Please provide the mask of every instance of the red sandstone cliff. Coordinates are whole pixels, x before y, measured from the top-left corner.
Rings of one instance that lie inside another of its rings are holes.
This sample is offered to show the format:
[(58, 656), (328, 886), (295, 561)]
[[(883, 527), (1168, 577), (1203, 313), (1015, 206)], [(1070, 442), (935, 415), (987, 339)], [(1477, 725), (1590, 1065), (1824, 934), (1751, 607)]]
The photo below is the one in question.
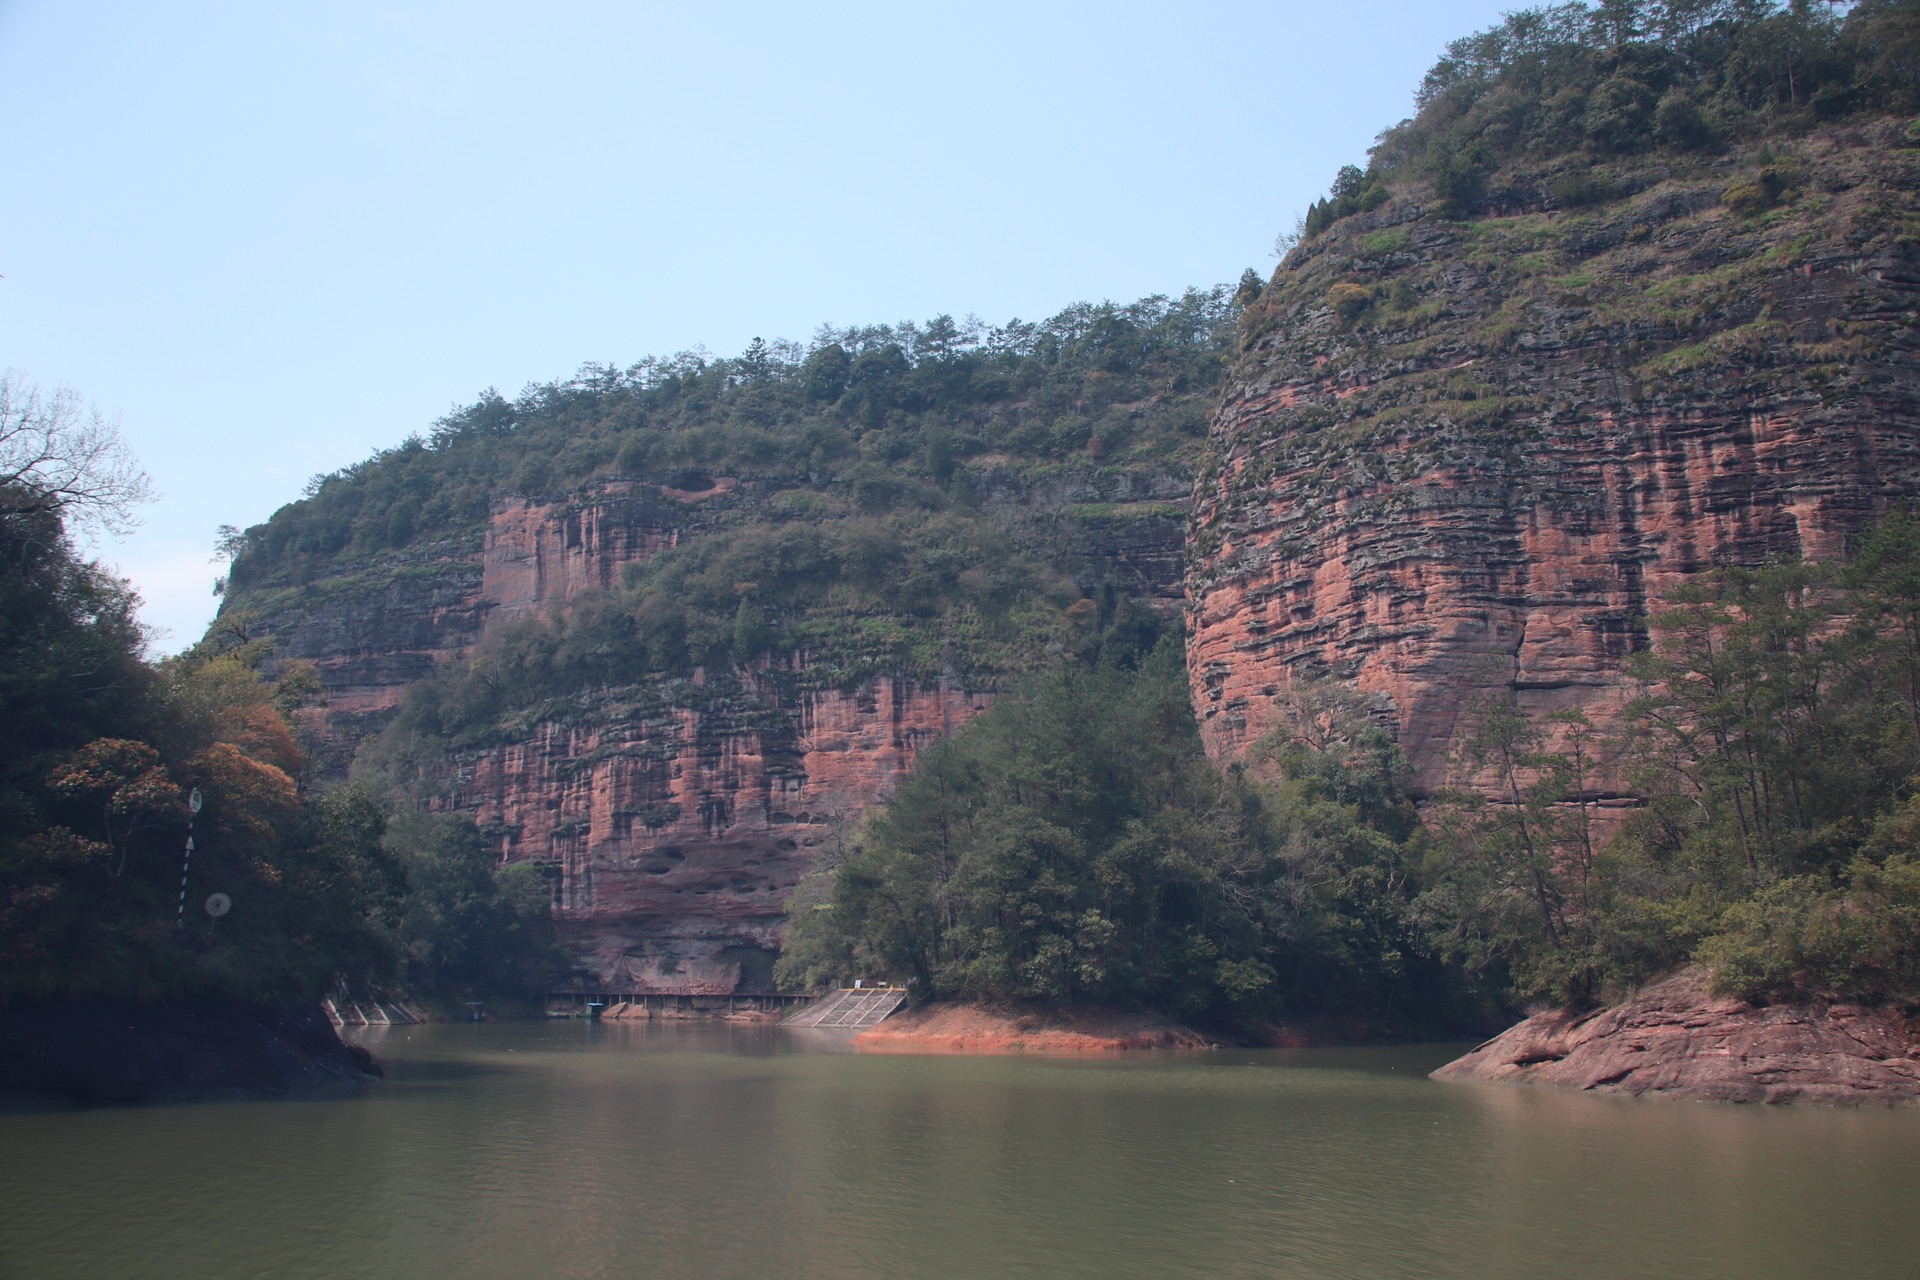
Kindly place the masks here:
[(957, 687), (922, 688), (900, 678), (875, 681), (853, 693), (795, 690), (772, 671), (721, 685), (681, 686), (664, 704), (644, 696), (657, 690), (606, 695), (580, 723), (541, 722), (522, 739), (463, 756), (444, 804), (473, 813), (484, 832), (499, 840), (503, 859), (535, 861), (549, 868), (563, 939), (599, 984), (622, 992), (711, 994), (770, 989), (770, 963), (783, 932), (787, 898), (837, 827), (891, 789), (924, 744), (950, 732), (986, 704), (986, 698)]
[(1231, 756), (1276, 723), (1275, 698), (1301, 677), (1337, 677), (1374, 696), (1428, 789), (1450, 778), (1449, 750), (1476, 690), (1508, 687), (1531, 714), (1576, 707), (1606, 726), (1629, 697), (1620, 659), (1647, 644), (1646, 619), (1673, 587), (1713, 565), (1835, 555), (1850, 534), (1896, 499), (1920, 495), (1920, 271), (1913, 231), (1920, 213), (1920, 156), (1891, 126), (1828, 133), (1799, 143), (1802, 184), (1787, 207), (1756, 219), (1728, 212), (1719, 195), (1756, 162), (1743, 153), (1684, 169), (1651, 164), (1613, 179), (1636, 192), (1595, 209), (1555, 210), (1542, 174), (1533, 207), (1465, 223), (1443, 220), (1415, 193), (1340, 223), (1290, 256), (1243, 319), (1243, 348), (1212, 429), (1212, 456), (1196, 486), (1188, 571), (1189, 663), (1204, 734), (1215, 753)]
[[(837, 828), (892, 788), (924, 745), (956, 728), (991, 700), (957, 675), (929, 683), (889, 674), (848, 689), (819, 687), (803, 651), (760, 660), (752, 668), (705, 672), (578, 694), (560, 706), (516, 712), (486, 744), (455, 750), (433, 787), (435, 806), (471, 813), (506, 861), (532, 861), (548, 871), (559, 934), (596, 986), (626, 992), (716, 994), (769, 988), (789, 895)], [(751, 518), (765, 486), (724, 477), (683, 488), (612, 481), (571, 502), (498, 501), (483, 532), (385, 557), (256, 607), (277, 644), (276, 661), (310, 660), (320, 673), (327, 700), (304, 724), (326, 770), (343, 774), (358, 745), (390, 724), (409, 686), (442, 664), (466, 659), (487, 629), (615, 587), (623, 570), (729, 519)], [(1059, 537), (1071, 555), (1167, 608), (1177, 607), (1182, 573), (1179, 512), (1163, 510), (1185, 488), (1183, 477), (1122, 473), (1094, 478), (1059, 475), (1037, 485), (991, 471), (978, 476), (982, 505), (1080, 510)]]
[(466, 657), (486, 627), (614, 585), (623, 565), (640, 562), (675, 544), (684, 531), (700, 527), (713, 499), (731, 495), (737, 486), (729, 478), (700, 493), (620, 482), (604, 486), (590, 502), (539, 503), (513, 497), (497, 504), (484, 528), (425, 548), (390, 553), (330, 580), (255, 605), (276, 644), (276, 660), (312, 662), (326, 691), (325, 710), (308, 714), (306, 723), (326, 768), (343, 771), (360, 741), (386, 726), (409, 684), (430, 675), (438, 664)]

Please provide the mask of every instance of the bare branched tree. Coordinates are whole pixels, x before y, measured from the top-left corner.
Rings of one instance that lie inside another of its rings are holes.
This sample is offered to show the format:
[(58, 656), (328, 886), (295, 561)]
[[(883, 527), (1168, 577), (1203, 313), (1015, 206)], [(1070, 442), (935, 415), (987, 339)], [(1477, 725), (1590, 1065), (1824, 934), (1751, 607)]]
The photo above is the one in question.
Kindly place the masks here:
[(83, 535), (98, 531), (117, 536), (135, 528), (134, 508), (154, 497), (151, 481), (121, 437), (118, 424), (70, 388), (60, 387), (46, 393), (10, 370), (0, 375), (0, 521), (44, 513), (58, 513), (70, 530)]

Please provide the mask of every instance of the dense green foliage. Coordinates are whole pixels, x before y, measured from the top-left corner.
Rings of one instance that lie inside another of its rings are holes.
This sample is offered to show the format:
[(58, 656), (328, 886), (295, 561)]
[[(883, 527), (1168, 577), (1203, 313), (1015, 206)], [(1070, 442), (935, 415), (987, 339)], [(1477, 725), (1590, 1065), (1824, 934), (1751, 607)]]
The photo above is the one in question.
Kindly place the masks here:
[[(1036, 667), (1049, 652), (1098, 648), (1109, 631), (1137, 626), (1144, 608), (1109, 580), (1091, 545), (1106, 524), (1155, 520), (1174, 537), (1180, 508), (1148, 502), (1070, 506), (1029, 497), (1052, 482), (1125, 494), (1136, 478), (1177, 494), (1201, 445), (1231, 336), (1231, 301), (1222, 288), (1131, 303), (1072, 306), (1044, 323), (956, 324), (952, 320), (821, 330), (810, 349), (757, 342), (737, 359), (682, 355), (530, 389), (512, 404), (494, 394), (442, 421), (432, 435), (328, 477), (264, 525), (230, 537), (229, 611), (279, 620), (319, 606), (322, 596), (373, 591), (452, 539), (468, 555), (490, 510), (503, 499), (600, 505), (672, 534), (671, 546), (627, 566), (619, 584), (559, 611), (490, 627), (474, 655), (413, 689), (383, 758), (429, 761), (448, 746), (492, 739), (606, 689), (624, 689), (648, 707), (717, 697), (689, 678), (765, 660), (813, 687), (852, 687), (883, 672), (930, 680), (957, 675), (982, 688)], [(380, 768), (378, 776), (412, 786), (422, 770)]]
[(694, 351), (625, 367), (587, 366), (572, 380), (531, 387), (512, 402), (493, 392), (442, 419), (430, 434), (311, 483), (305, 500), (281, 509), (266, 524), (229, 535), (231, 589), (256, 591), (337, 572), (342, 560), (474, 527), (501, 496), (566, 497), (601, 478), (625, 478), (702, 488), (716, 475), (777, 480), (805, 494), (843, 494), (866, 513), (947, 502), (957, 470), (970, 461), (1030, 467), (1065, 461), (1165, 457), (1191, 451), (1204, 430), (1230, 332), (1226, 288), (1129, 303), (1078, 304), (1040, 323), (1013, 321), (995, 328), (942, 315), (928, 322), (821, 329), (809, 348), (758, 341), (730, 360)]
[(1399, 787), (1405, 767), (1396, 747), (1355, 708), (1327, 691), (1306, 733), (1244, 771), (1221, 774), (1201, 754), (1178, 643), (1169, 638), (1134, 669), (1113, 661), (1063, 664), (928, 751), (889, 801), (796, 899), (791, 938), (778, 972), (798, 983), (861, 974), (908, 980), (922, 996), (1131, 1002), (1227, 1024), (1358, 1009), (1398, 1019), (1444, 1018), (1447, 990), (1413, 923), (1408, 862), (1418, 827)]
[[(0, 521), (5, 554), (22, 572), (5, 575), (6, 629), (0, 665), (6, 672), (6, 800), (0, 848), (0, 980), (8, 991), (43, 994), (101, 991), (146, 995), (198, 989), (257, 995), (322, 986), (334, 972), (363, 972), (379, 966), (377, 918), (395, 890), (379, 842), (384, 816), (357, 792), (303, 799), (294, 780), (298, 753), (270, 690), (241, 657), (200, 653), (151, 667), (141, 662), (132, 593), (72, 552), (56, 511)], [(188, 789), (199, 788), (207, 803), (191, 827), (196, 844), (192, 904), (216, 889), (230, 894), (240, 908), (217, 927), (196, 909), (186, 928), (176, 928), (181, 853), (189, 832)]]
[(10, 515), (0, 525), (0, 709), (0, 811), (0, 823), (15, 831), (34, 822), (33, 793), (49, 754), (109, 733), (119, 724), (127, 701), (143, 696), (150, 676), (137, 657), (142, 640), (127, 587), (77, 556), (55, 511)]
[[(1920, 111), (1920, 4), (1913, 0), (1870, 0), (1847, 6), (1776, 0), (1600, 0), (1515, 11), (1493, 28), (1453, 42), (1424, 79), (1415, 117), (1381, 134), (1366, 170), (1344, 168), (1330, 195), (1310, 208), (1302, 228), (1311, 237), (1341, 217), (1378, 206), (1404, 177), (1428, 181), (1448, 212), (1462, 216), (1497, 198), (1497, 171), (1511, 162), (1574, 155), (1586, 162), (1658, 149), (1670, 153), (1698, 151), (1862, 114)], [(1575, 167), (1554, 185), (1561, 204), (1580, 204), (1601, 194), (1589, 176)]]
[(388, 829), (387, 846), (406, 872), (408, 891), (396, 914), (395, 930), (401, 954), (403, 986), (414, 996), (449, 1006), (473, 997), (514, 996), (529, 999), (543, 995), (567, 961), (555, 943), (550, 915), (550, 891), (541, 870), (526, 863), (500, 867), (469, 818), (407, 810), (397, 814)]
[[(1235, 1024), (1335, 1010), (1442, 1018), (1478, 1006), (1602, 999), (1691, 960), (1713, 965), (1720, 989), (1762, 997), (1920, 999), (1920, 525), (1899, 513), (1866, 535), (1848, 564), (1729, 569), (1675, 593), (1635, 671), (1643, 687), (1622, 735), (1603, 738), (1577, 712), (1531, 721), (1504, 691), (1480, 698), (1460, 763), (1477, 785), (1414, 814), (1400, 753), (1351, 695), (1327, 686), (1293, 691), (1285, 725), (1224, 776), (1202, 758), (1177, 651), (1169, 641), (1138, 669), (1067, 664), (926, 753), (906, 782), (799, 898), (783, 976), (798, 983), (860, 974), (904, 980), (931, 997), (1128, 1000)], [(1601, 818), (1596, 799), (1637, 796), (1624, 821)]]
[[(430, 839), (414, 819), (389, 827), (386, 807), (357, 785), (323, 792), (302, 784), (303, 758), (287, 714), (314, 688), (311, 670), (295, 666), (271, 683), (259, 673), (266, 646), (217, 635), (191, 652), (156, 664), (145, 663), (129, 588), (74, 553), (56, 507), (0, 518), (0, 549), (10, 570), (0, 577), (0, 715), (7, 727), (0, 753), (0, 996), (120, 995), (148, 998), (204, 993), (242, 999), (318, 994), (337, 982), (392, 982), (404, 948), (408, 977), (437, 993), (447, 980), (514, 985), (552, 957), (544, 889), (533, 904), (518, 876), (497, 876), (483, 852)], [(229, 895), (234, 909), (216, 922), (200, 909), (214, 891)], [(455, 955), (446, 957), (447, 913), (462, 910)], [(193, 843), (184, 916), (180, 910), (182, 859), (190, 836)], [(204, 802), (198, 815), (186, 803), (196, 790)], [(477, 896), (485, 901), (477, 914), (460, 904)]]
[[(1474, 971), (1496, 970), (1518, 997), (1595, 998), (1693, 958), (1715, 965), (1720, 986), (1732, 991), (1886, 999), (1920, 997), (1920, 813), (1913, 788), (1920, 769), (1920, 529), (1898, 513), (1862, 539), (1857, 555), (1846, 565), (1781, 564), (1757, 570), (1728, 569), (1677, 592), (1653, 622), (1655, 646), (1636, 663), (1646, 692), (1632, 708), (1624, 740), (1600, 740), (1578, 720), (1531, 725), (1500, 697), (1484, 701), (1471, 751), (1499, 803), (1459, 799), (1445, 816), (1450, 829), (1435, 845), (1450, 855), (1425, 906), (1448, 953)], [(1591, 795), (1632, 793), (1646, 800), (1605, 844), (1597, 838)]]

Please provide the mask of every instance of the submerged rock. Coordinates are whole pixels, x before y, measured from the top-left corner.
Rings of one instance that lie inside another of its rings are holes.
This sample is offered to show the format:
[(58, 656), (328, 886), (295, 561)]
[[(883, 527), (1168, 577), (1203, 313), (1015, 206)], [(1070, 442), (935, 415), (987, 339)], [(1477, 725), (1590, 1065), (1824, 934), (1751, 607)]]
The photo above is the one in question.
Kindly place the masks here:
[(102, 999), (16, 1004), (0, 1007), (0, 1102), (123, 1103), (253, 1098), (299, 1093), (340, 1093), (380, 1078), (381, 1072), (368, 1050), (342, 1042), (316, 1002), (286, 1001), (256, 1006), (210, 1001), (184, 1001), (162, 1006)]
[(1533, 1016), (1432, 1074), (1434, 1079), (1516, 1082), (1640, 1096), (1651, 1095), (1728, 1102), (1807, 1102), (1834, 1105), (1913, 1105), (1920, 1100), (1920, 1027), (1900, 1013), (1854, 1005), (1760, 1005), (1710, 992), (1708, 971), (1695, 967), (1653, 985), (1619, 1006), (1591, 1012), (1554, 1011)]

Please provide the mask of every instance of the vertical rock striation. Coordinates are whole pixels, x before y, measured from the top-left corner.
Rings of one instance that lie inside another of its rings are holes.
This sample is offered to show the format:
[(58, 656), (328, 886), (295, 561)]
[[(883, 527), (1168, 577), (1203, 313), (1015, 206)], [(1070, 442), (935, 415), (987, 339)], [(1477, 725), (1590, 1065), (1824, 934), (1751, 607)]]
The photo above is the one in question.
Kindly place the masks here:
[(852, 693), (800, 689), (789, 671), (759, 670), (745, 678), (627, 689), (583, 699), (568, 717), (543, 720), (518, 740), (462, 756), (445, 805), (471, 812), (507, 859), (537, 862), (548, 870), (564, 939), (597, 982), (622, 991), (710, 995), (769, 988), (789, 894), (842, 824), (891, 789), (922, 747), (961, 725), (988, 700), (956, 686), (919, 687), (902, 677), (874, 681)]

